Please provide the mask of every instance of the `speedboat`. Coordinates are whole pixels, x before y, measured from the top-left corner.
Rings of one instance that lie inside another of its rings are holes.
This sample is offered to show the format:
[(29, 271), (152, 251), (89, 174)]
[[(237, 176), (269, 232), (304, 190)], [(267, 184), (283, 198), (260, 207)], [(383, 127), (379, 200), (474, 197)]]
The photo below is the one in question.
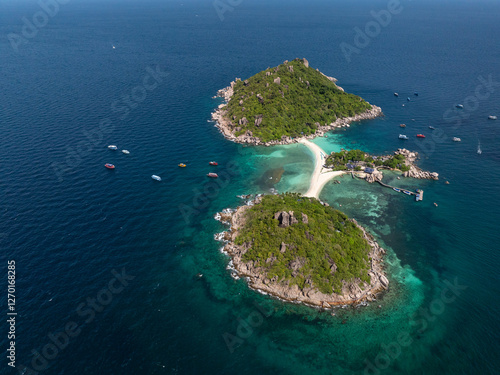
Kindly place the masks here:
[(396, 91), (394, 94), (395, 97), (398, 97), (399, 95)]
[(488, 119), (493, 120), (497, 120), (497, 116), (490, 115), (489, 117), (488, 115)]
[(398, 188), (393, 188), (393, 190), (397, 192), (401, 192), (402, 191)]
[(399, 136), (399, 140), (400, 139), (408, 140), (409, 139), (406, 135), (400, 134)]
[(106, 168), (111, 169), (115, 169), (115, 166), (114, 165), (110, 163), (106, 163), (105, 166)]
[(465, 107), (461, 104), (457, 104), (456, 107), (457, 108), (462, 109)]
[(452, 140), (455, 142), (460, 142), (461, 140), (461, 138), (455, 137), (454, 136)]
[(478, 147), (477, 152), (478, 154), (482, 154), (482, 151), (481, 146), (479, 141), (478, 143)]
[(127, 150), (122, 150), (122, 153), (127, 154), (127, 155), (131, 153)]
[(407, 126), (404, 124), (400, 124), (400, 128), (401, 127), (403, 128)]
[(410, 97), (407, 97), (407, 101), (410, 101), (411, 100)]
[(213, 178), (218, 178), (218, 175), (215, 173), (208, 173), (207, 176)]
[(413, 194), (409, 191), (405, 190), (403, 190), (403, 193), (408, 195), (412, 195)]
[(110, 145), (109, 144), (108, 149), (114, 150), (117, 150), (117, 146), (115, 145)]
[(214, 161), (210, 161), (209, 164), (209, 165), (216, 166), (218, 165), (218, 163)]
[(431, 126), (429, 126), (429, 129), (434, 130), (435, 130), (435, 127)]
[(152, 175), (151, 178), (157, 181), (161, 181), (162, 180), (160, 176), (156, 175)]
[(178, 165), (178, 166), (183, 168), (187, 166), (185, 165), (187, 164), (181, 163), (179, 164)]
[(416, 137), (421, 138), (425, 138), (425, 135), (421, 134), (417, 134)]
[(414, 95), (417, 96), (420, 94), (418, 92), (414, 92)]

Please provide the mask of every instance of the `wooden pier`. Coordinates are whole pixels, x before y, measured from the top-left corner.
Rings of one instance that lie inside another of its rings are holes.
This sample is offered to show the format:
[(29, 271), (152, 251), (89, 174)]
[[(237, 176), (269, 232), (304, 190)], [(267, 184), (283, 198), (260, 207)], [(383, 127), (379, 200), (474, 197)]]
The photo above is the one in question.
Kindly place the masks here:
[[(404, 193), (405, 191), (409, 193), (405, 195), (410, 195), (415, 196), (417, 202), (418, 201), (422, 201), (423, 199), (423, 195), (424, 191), (420, 189), (417, 189), (417, 193), (406, 189), (396, 187), (386, 184), (379, 180), (376, 180), (379, 184), (385, 187), (390, 188), (396, 191), (398, 191)], [(365, 179), (360, 177), (355, 174), (356, 173), (351, 172), (352, 178), (357, 177), (364, 180)]]

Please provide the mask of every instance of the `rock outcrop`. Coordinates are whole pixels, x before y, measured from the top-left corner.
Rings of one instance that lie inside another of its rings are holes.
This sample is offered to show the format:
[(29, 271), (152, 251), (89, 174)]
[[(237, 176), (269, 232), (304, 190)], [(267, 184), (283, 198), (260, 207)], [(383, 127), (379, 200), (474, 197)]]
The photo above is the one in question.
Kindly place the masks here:
[(305, 214), (303, 213), (301, 214), (302, 216), (302, 221), (304, 224), (308, 224), (309, 223), (308, 218), (309, 217)]
[(275, 219), (279, 221), (279, 225), (280, 227), (285, 228), (297, 223), (299, 222), (295, 216), (293, 211), (285, 212), (287, 211), (281, 211), (274, 214), (274, 219)]
[(430, 172), (424, 171), (415, 166), (411, 166), (410, 170), (403, 173), (403, 177), (408, 177), (420, 179), (429, 179), (438, 180), (439, 178), (439, 174), (435, 172)]

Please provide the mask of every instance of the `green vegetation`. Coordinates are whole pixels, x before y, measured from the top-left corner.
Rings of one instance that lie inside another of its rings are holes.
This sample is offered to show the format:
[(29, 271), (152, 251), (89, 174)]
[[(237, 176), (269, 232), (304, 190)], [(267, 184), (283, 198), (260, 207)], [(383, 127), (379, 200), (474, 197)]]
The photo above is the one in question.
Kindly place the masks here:
[[(251, 246), (243, 257), (244, 262), (254, 261), (265, 270), (268, 278), (280, 281), (287, 281), (292, 285), (296, 284), (301, 290), (310, 285), (327, 294), (335, 293), (341, 294), (342, 280), (348, 281), (357, 277), (366, 282), (371, 281), (368, 275), (369, 265), (368, 255), (370, 248), (361, 231), (345, 214), (330, 207), (325, 207), (315, 198), (306, 198), (294, 193), (287, 193), (280, 195), (272, 195), (264, 196), (261, 203), (246, 210), (246, 222), (236, 239), (236, 244), (241, 245), (248, 242)], [(286, 227), (279, 227), (279, 219), (274, 219), (275, 214), (281, 211), (293, 212), (298, 222)], [(286, 244), (286, 250), (280, 252), (282, 243)], [(302, 214), (307, 215), (307, 223), (304, 222)]]
[[(333, 167), (334, 170), (345, 170), (349, 169), (347, 164), (351, 164), (352, 166), (356, 166), (360, 162), (364, 162), (369, 156), (360, 150), (349, 150), (351, 151), (342, 150), (342, 151), (329, 155), (325, 161), (325, 165)], [(365, 165), (365, 163), (362, 164)]]
[[(360, 150), (349, 150), (351, 151), (342, 150), (342, 151), (329, 155), (325, 161), (325, 164), (335, 170), (346, 170), (350, 169), (361, 170), (365, 167), (373, 168), (374, 167), (385, 166), (394, 169), (398, 169), (404, 172), (409, 170), (410, 168), (406, 163), (405, 156), (400, 154), (396, 155), (390, 155), (375, 157), (371, 156)], [(352, 167), (353, 168), (349, 168), (348, 164)]]
[[(275, 68), (270, 68), (257, 74), (250, 78), (246, 82), (238, 81), (234, 88), (234, 94), (226, 108), (227, 112), (226, 116), (238, 129), (235, 133), (236, 137), (250, 130), (254, 136), (265, 142), (279, 139), (283, 136), (297, 137), (312, 134), (317, 130), (317, 124), (329, 124), (339, 118), (350, 117), (370, 109), (371, 105), (356, 95), (346, 93), (341, 90), (325, 76), (311, 67), (306, 67), (301, 59), (297, 59), (286, 64), (282, 64)], [(244, 117), (249, 123), (240, 122)], [(281, 83), (273, 83), (278, 77)], [(256, 125), (259, 121), (261, 117), (261, 123)]]
[(398, 169), (404, 172), (405, 171), (407, 171), (411, 168), (405, 164), (406, 160), (404, 156), (405, 155), (398, 154), (400, 155), (394, 155), (392, 156), (388, 159), (383, 162), (383, 165), (389, 167), (393, 169)]

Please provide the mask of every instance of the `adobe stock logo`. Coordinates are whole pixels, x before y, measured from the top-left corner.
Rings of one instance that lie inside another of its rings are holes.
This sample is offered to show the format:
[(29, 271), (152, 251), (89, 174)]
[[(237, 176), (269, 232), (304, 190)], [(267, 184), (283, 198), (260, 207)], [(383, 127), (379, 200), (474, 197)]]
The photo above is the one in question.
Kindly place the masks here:
[(221, 21), (221, 22), (225, 20), (224, 14), (228, 11), (232, 12), (234, 9), (234, 7), (238, 6), (244, 1), (242, 0), (215, 0), (213, 3), (215, 10)]
[(23, 25), (21, 31), (21, 35), (14, 33), (10, 33), (6, 36), (15, 52), (19, 52), (19, 46), (26, 44), (38, 34), (39, 30), (47, 25), (50, 19), (56, 16), (59, 12), (59, 5), (66, 5), (71, 0), (39, 0), (37, 3), (41, 9), (32, 15), (31, 20), (26, 17), (22, 17)]
[(370, 13), (373, 19), (365, 24), (364, 31), (357, 27), (354, 28), (355, 33), (354, 40), (354, 46), (345, 42), (340, 43), (340, 48), (347, 62), (351, 62), (351, 57), (353, 53), (360, 55), (362, 49), (366, 48), (370, 44), (372, 39), (376, 38), (381, 32), (383, 28), (387, 27), (391, 23), (393, 15), (398, 15), (404, 10), (399, 0), (390, 0), (387, 5), (387, 10), (383, 9), (377, 12), (373, 10)]

